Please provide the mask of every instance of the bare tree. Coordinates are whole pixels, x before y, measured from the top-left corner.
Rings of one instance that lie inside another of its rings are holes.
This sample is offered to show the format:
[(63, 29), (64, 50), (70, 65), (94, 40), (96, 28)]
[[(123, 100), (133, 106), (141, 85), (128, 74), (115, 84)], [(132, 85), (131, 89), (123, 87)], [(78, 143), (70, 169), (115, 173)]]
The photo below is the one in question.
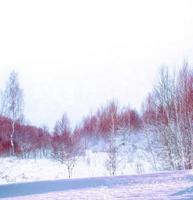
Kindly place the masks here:
[(106, 168), (111, 176), (117, 175), (116, 174), (116, 173), (118, 165), (118, 147), (116, 143), (116, 137), (115, 135), (116, 131), (115, 122), (118, 110), (118, 106), (117, 103), (113, 102), (111, 102), (107, 110), (108, 114), (111, 119), (110, 128), (110, 134), (108, 140), (107, 156), (108, 156), (106, 161), (105, 164)]
[(178, 78), (176, 89), (176, 97), (175, 106), (178, 131), (180, 136), (181, 146), (181, 150), (183, 158), (184, 168), (187, 169), (192, 169), (193, 165), (193, 72), (187, 62), (185, 62), (182, 69), (180, 71)]
[(67, 169), (68, 174), (68, 178), (71, 178), (73, 170), (76, 164), (78, 157), (81, 153), (81, 147), (79, 143), (72, 137), (68, 136), (68, 138), (64, 138), (63, 136), (57, 135), (58, 136), (54, 136), (53, 153), (52, 155), (54, 159), (65, 165)]
[(70, 124), (67, 116), (65, 112), (62, 116), (61, 120), (58, 120), (55, 125), (54, 130), (54, 134), (63, 135), (69, 134), (71, 130), (70, 129)]
[(175, 76), (175, 74), (171, 75), (168, 68), (162, 68), (159, 75), (159, 81), (151, 95), (153, 102), (153, 108), (151, 104), (150, 110), (148, 110), (148, 106), (146, 104), (146, 109), (145, 118), (148, 125), (154, 129), (151, 131), (158, 133), (158, 139), (162, 147), (162, 156), (169, 169), (191, 169), (193, 165), (193, 131), (192, 127), (193, 111), (193, 71), (189, 68), (187, 63), (185, 63), (180, 71), (178, 76)]
[(52, 143), (53, 149), (53, 155), (52, 153), (53, 158), (63, 164), (67, 167), (68, 177), (69, 178), (71, 178), (73, 170), (76, 164), (76, 162), (81, 151), (81, 148), (79, 143), (72, 134), (71, 131), (69, 123), (69, 121), (66, 114), (64, 114), (61, 119), (62, 120), (57, 121), (54, 129), (53, 144)]
[(11, 119), (11, 132), (10, 136), (11, 150), (11, 155), (15, 156), (15, 146), (14, 141), (15, 127), (15, 123), (19, 121), (23, 118), (23, 92), (19, 85), (18, 75), (15, 71), (11, 72), (5, 89), (2, 95), (2, 114)]

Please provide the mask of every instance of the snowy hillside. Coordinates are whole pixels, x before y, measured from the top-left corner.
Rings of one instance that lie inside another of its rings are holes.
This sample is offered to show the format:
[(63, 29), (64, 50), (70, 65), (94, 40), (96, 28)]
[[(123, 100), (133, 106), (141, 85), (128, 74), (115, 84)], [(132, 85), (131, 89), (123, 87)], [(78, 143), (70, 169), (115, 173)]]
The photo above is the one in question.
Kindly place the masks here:
[(46, 181), (29, 183), (17, 184), (13, 184), (0, 186), (0, 198), (3, 198), (5, 200), (40, 200), (38, 199), (45, 200), (49, 199), (62, 200), (71, 200), (69, 199), (78, 200), (94, 199), (97, 200), (109, 200), (118, 199), (125, 200), (123, 199), (131, 200), (135, 199), (138, 200), (142, 199), (151, 200), (164, 200), (171, 199), (175, 200), (180, 199), (193, 199), (193, 180), (192, 171), (186, 171), (168, 172), (143, 175), (124, 176), (116, 177), (109, 177), (78, 179), (63, 180), (53, 181)]
[[(0, 158), (0, 185), (4, 184), (35, 181), (44, 180), (51, 180), (68, 178), (68, 173), (65, 165), (49, 159), (29, 159), (25, 160), (13, 158)], [(85, 157), (79, 158), (75, 168), (74, 167), (72, 178), (94, 177), (101, 176), (109, 176), (109, 174), (105, 167), (106, 153), (97, 153), (87, 152), (87, 154)], [(124, 166), (117, 171), (117, 175), (121, 175), (138, 174), (137, 167), (136, 163), (129, 163)], [(146, 172), (150, 172), (151, 170), (150, 166), (145, 162)]]
[[(16, 157), (0, 157), (0, 185), (2, 184), (24, 182), (47, 180), (63, 179), (68, 178), (68, 173), (66, 164), (57, 161), (53, 159), (44, 158), (30, 159), (20, 159)], [(148, 149), (148, 144), (144, 134), (140, 133), (130, 134), (127, 138), (124, 138), (124, 145), (119, 145), (122, 144), (122, 137), (117, 138), (116, 145), (119, 146), (117, 155), (116, 170), (115, 175), (129, 175), (156, 172), (152, 161), (152, 157)], [(107, 146), (100, 142), (96, 143), (95, 141), (95, 146), (93, 143), (85, 153), (85, 154), (78, 157), (72, 172), (71, 178), (97, 177), (106, 176), (110, 176), (106, 163), (108, 160), (108, 153), (105, 147)], [(164, 170), (164, 168), (160, 166), (159, 170)]]

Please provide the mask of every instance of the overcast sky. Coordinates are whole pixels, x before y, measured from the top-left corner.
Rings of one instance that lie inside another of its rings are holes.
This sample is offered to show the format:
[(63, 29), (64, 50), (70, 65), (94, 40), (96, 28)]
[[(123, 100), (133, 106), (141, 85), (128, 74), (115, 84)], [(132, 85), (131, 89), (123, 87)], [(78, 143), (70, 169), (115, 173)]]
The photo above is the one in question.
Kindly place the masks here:
[(139, 110), (143, 100), (152, 87), (158, 68), (162, 65), (168, 65), (172, 68), (181, 64), (185, 58), (192, 62), (193, 54), (193, 0), (116, 0), (94, 0), (73, 0), (68, 1), (60, 0), (35, 0), (31, 1), (25, 0), (8, 0), (0, 2), (0, 90), (3, 88), (11, 70), (18, 71), (21, 86), (24, 90), (25, 106), (25, 117), (33, 124), (41, 126), (45, 124), (52, 128), (56, 120), (60, 118), (63, 112), (67, 112), (70, 120), (74, 124), (80, 122), (81, 118), (113, 98), (118, 99), (121, 105), (129, 105)]

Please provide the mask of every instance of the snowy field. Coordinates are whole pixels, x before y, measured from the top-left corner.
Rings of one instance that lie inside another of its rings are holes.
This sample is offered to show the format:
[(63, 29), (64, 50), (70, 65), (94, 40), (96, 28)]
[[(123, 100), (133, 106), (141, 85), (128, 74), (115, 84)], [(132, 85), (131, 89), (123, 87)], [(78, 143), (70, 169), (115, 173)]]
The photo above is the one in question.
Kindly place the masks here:
[[(46, 180), (55, 180), (68, 178), (67, 170), (65, 165), (50, 159), (30, 159), (24, 160), (26, 159), (8, 158), (0, 158), (0, 185), (5, 184), (15, 183), (28, 182)], [(77, 163), (73, 171), (72, 178), (98, 177), (101, 176), (109, 176), (109, 172), (105, 169), (105, 163), (106, 153), (90, 153), (85, 156), (80, 158)], [(137, 174), (137, 163), (128, 163), (121, 167), (117, 171), (117, 175), (124, 175)], [(148, 173), (151, 169), (147, 162), (143, 164), (146, 166), (144, 173)]]
[(110, 200), (117, 199), (138, 199), (136, 200), (145, 199), (153, 199), (160, 200), (171, 199), (175, 200), (180, 199), (193, 199), (193, 178), (192, 171), (179, 171), (175, 172), (169, 172), (150, 174), (142, 175), (120, 176), (110, 178), (110, 177), (93, 178), (79, 179), (74, 179), (36, 182), (28, 183), (12, 184), (0, 185), (0, 198), (3, 198), (5, 200), (47, 200), (55, 199), (60, 200), (66, 199), (64, 200), (86, 200), (95, 199), (99, 200), (106, 199)]
[[(0, 198), (14, 200), (44, 200), (48, 199), (69, 200), (89, 200), (95, 199), (99, 200), (128, 199), (134, 200), (147, 199), (163, 200), (168, 199), (176, 200), (181, 199), (193, 199), (193, 171), (159, 172), (156, 173), (152, 166), (151, 157), (148, 151), (146, 151), (145, 141), (136, 137), (129, 137), (126, 151), (124, 146), (119, 153), (121, 159), (116, 173), (117, 177), (110, 177), (105, 165), (107, 157), (106, 153), (97, 149), (87, 150), (84, 156), (80, 156), (74, 168), (72, 175), (72, 179), (68, 179), (67, 169), (65, 165), (51, 159), (19, 159), (15, 157), (10, 157), (0, 158)], [(163, 170), (163, 166), (159, 165), (159, 170)]]
[[(0, 158), (0, 185), (5, 184), (26, 182), (30, 182), (46, 180), (53, 180), (64, 179), (68, 178), (68, 174), (66, 165), (51, 159), (20, 159), (13, 157), (6, 157), (4, 158)], [(107, 170), (105, 166), (105, 162), (107, 158), (107, 154), (104, 152), (95, 152), (87, 150), (85, 155), (80, 157), (77, 161), (72, 174), (72, 178), (98, 177), (109, 176), (109, 172)], [(148, 161), (140, 157), (140, 163), (138, 160), (139, 157), (131, 155), (133, 156), (128, 156), (129, 160), (122, 156), (122, 163), (118, 166), (117, 170), (116, 175), (132, 175), (142, 173), (150, 173), (154, 171)], [(134, 157), (131, 161), (130, 157)]]

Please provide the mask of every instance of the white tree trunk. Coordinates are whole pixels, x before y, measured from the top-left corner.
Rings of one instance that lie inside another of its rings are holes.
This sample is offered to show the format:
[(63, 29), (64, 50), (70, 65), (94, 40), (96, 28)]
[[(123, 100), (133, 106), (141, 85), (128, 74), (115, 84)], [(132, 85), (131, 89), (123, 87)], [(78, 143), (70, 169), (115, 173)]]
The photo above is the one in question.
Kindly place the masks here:
[(15, 152), (14, 141), (13, 140), (15, 129), (15, 123), (16, 122), (12, 121), (12, 126), (11, 139), (11, 155), (14, 156)]

